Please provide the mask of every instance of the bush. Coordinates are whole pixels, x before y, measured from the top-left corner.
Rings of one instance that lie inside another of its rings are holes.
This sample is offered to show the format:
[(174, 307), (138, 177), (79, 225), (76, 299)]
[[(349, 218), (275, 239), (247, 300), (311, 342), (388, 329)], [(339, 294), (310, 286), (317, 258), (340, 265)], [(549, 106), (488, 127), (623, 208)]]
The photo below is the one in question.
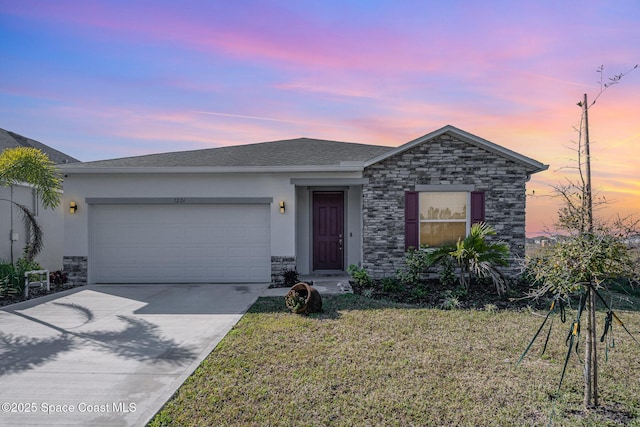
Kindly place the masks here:
[(428, 253), (419, 249), (411, 248), (405, 255), (404, 269), (398, 272), (397, 277), (401, 283), (407, 286), (414, 287), (419, 285), (423, 275), (432, 264), (429, 260)]
[(441, 304), (441, 308), (444, 310), (452, 310), (460, 307), (460, 301), (456, 296), (450, 295), (446, 296), (444, 300)]
[(12, 296), (18, 294), (23, 290), (23, 280), (20, 279), (20, 276), (13, 265), (9, 263), (0, 264), (0, 298), (4, 298), (8, 296)]
[(403, 291), (404, 287), (400, 281), (393, 277), (386, 277), (381, 280), (382, 291), (385, 292), (398, 292)]
[(33, 270), (41, 270), (42, 268), (36, 261), (29, 261), (25, 258), (19, 258), (14, 267), (11, 263), (4, 263), (0, 264), (0, 298), (21, 294), (24, 290), (24, 273)]
[(54, 272), (50, 273), (50, 282), (51, 284), (59, 286), (64, 284), (68, 282), (68, 278), (67, 273), (59, 270)]
[(19, 290), (16, 286), (17, 283), (16, 278), (14, 266), (11, 264), (0, 264), (0, 298), (4, 298), (8, 296), (12, 296), (17, 294)]
[(410, 293), (409, 300), (414, 301), (420, 301), (425, 299), (428, 295), (428, 289), (426, 285), (422, 283), (418, 283), (415, 287), (412, 288)]
[(15, 289), (19, 282), (17, 279), (17, 275), (16, 270), (13, 264), (8, 263), (0, 264), (0, 283), (2, 283), (4, 289), (13, 288)]
[(298, 283), (299, 281), (299, 276), (298, 272), (294, 269), (292, 270), (284, 270), (282, 274), (283, 278), (283, 282), (286, 287), (291, 287)]
[(439, 275), (439, 277), (441, 284), (447, 287), (452, 287), (459, 281), (455, 273), (456, 264), (454, 258), (449, 256), (442, 259), (441, 264), (441, 269)]
[(7, 277), (14, 274), (15, 273), (15, 269), (13, 265), (9, 263), (3, 262), (1, 263), (0, 264), (0, 279)]
[(351, 276), (355, 284), (362, 287), (367, 287), (371, 286), (373, 282), (371, 278), (364, 268), (358, 266), (354, 264), (348, 265), (347, 271)]

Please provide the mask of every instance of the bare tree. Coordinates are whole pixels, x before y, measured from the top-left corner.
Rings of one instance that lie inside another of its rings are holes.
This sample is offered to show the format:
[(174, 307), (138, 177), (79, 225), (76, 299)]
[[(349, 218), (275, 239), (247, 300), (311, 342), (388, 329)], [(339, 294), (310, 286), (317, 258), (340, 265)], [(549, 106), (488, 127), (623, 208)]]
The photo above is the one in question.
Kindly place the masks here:
[(634, 274), (633, 271), (636, 266), (626, 243), (628, 235), (637, 230), (638, 222), (632, 218), (619, 218), (611, 223), (594, 218), (594, 209), (600, 205), (606, 203), (603, 199), (594, 200), (591, 177), (591, 158), (589, 132), (589, 112), (603, 93), (612, 86), (618, 84), (624, 76), (639, 67), (636, 65), (627, 72), (615, 75), (605, 83), (602, 78), (604, 67), (599, 67), (597, 71), (600, 75), (600, 91), (589, 104), (586, 93), (581, 101), (576, 104), (582, 109), (580, 124), (576, 129), (578, 133), (577, 162), (578, 177), (576, 181), (571, 181), (554, 187), (554, 193), (562, 201), (555, 228), (568, 234), (559, 242), (528, 259), (527, 268), (532, 272), (539, 287), (532, 293), (536, 297), (550, 292), (561, 298), (567, 298), (576, 292), (582, 291), (586, 299), (587, 327), (584, 360), (584, 407), (589, 408), (598, 406), (598, 381), (596, 319), (596, 292), (605, 280), (614, 276)]

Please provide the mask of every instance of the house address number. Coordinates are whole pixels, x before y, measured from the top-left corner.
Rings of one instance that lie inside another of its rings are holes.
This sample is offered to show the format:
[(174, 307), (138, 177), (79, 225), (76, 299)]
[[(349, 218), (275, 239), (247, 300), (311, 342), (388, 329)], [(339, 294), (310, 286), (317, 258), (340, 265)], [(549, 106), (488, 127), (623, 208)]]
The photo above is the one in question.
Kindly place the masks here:
[(174, 204), (182, 204), (186, 203), (186, 198), (174, 198)]

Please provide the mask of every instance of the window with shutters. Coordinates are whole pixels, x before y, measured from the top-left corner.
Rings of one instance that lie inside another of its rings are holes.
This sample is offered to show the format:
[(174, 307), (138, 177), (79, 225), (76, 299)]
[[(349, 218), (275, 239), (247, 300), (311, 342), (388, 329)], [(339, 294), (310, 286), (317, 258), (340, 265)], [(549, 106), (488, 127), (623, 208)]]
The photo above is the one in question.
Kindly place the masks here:
[(484, 192), (478, 191), (408, 191), (405, 195), (405, 249), (412, 247), (438, 247), (446, 245), (455, 244), (459, 238), (464, 238), (468, 233), (472, 224), (484, 221)]

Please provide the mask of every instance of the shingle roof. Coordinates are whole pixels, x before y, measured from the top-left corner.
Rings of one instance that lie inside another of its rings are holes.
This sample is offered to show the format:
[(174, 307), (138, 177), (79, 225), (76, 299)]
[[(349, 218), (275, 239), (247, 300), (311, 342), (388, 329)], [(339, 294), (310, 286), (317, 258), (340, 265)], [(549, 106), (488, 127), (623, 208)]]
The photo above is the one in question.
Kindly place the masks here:
[(172, 152), (72, 164), (62, 167), (65, 172), (91, 173), (146, 172), (172, 172), (181, 173), (191, 171), (216, 170), (222, 172), (270, 170), (343, 170), (363, 168), (395, 155), (446, 133), (491, 152), (526, 166), (529, 173), (534, 173), (547, 169), (547, 165), (449, 125), (397, 147), (353, 143), (307, 138), (302, 138), (188, 151)]
[(392, 147), (332, 141), (307, 138), (294, 139), (233, 146), (188, 151), (164, 153), (81, 163), (74, 165), (74, 169), (79, 167), (96, 168), (147, 167), (219, 167), (303, 166), (312, 165), (316, 166), (337, 165), (345, 161), (352, 161), (363, 162), (389, 151)]
[(56, 164), (76, 163), (80, 161), (74, 158), (37, 141), (23, 136), (0, 128), (0, 152), (8, 149), (20, 147), (31, 147), (36, 148), (47, 154), (51, 161)]

